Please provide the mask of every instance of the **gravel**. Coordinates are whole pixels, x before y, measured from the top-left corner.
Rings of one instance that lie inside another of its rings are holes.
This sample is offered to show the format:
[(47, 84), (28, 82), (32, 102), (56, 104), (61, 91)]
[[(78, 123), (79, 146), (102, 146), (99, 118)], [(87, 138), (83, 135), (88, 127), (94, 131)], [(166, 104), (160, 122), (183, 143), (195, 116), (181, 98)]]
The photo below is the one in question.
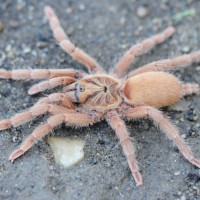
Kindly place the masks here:
[[(1, 153), (0, 162), (0, 199), (5, 200), (17, 199), (36, 200), (57, 199), (72, 200), (84, 199), (111, 200), (127, 199), (148, 200), (200, 199), (200, 171), (186, 160), (170, 140), (148, 120), (140, 120), (126, 123), (136, 147), (136, 153), (144, 183), (143, 187), (136, 186), (118, 141), (112, 129), (103, 121), (88, 128), (76, 129), (72, 127), (61, 126), (49, 135), (55, 135), (59, 137), (80, 138), (87, 142), (84, 149), (85, 158), (81, 163), (69, 169), (64, 169), (55, 163), (46, 137), (38, 143), (23, 156), (16, 160), (14, 164), (8, 163), (8, 155), (21, 144), (22, 140), (30, 134), (37, 125), (46, 120), (45, 116), (16, 128), (12, 128), (1, 132), (0, 139), (0, 149)], [(47, 0), (42, 1), (36, 0), (16, 0), (14, 4), (12, 0), (0, 1), (0, 67), (5, 69), (50, 68), (74, 68), (84, 70), (84, 67), (61, 50), (55, 40), (43, 16), (43, 6), (49, 4), (53, 6), (57, 13), (65, 30), (73, 42), (92, 56), (108, 70), (114, 66), (122, 54), (133, 44), (162, 30), (170, 25), (174, 25), (177, 31), (173, 37), (139, 59), (137, 63), (133, 64), (134, 68), (156, 60), (169, 58), (200, 49), (199, 21), (200, 15), (200, 2), (195, 0), (179, 1), (160, 0), (158, 6), (158, 1), (136, 0), (107, 0), (98, 1), (82, 0), (81, 3), (77, 1)], [(184, 103), (178, 109), (164, 108), (163, 111), (179, 128), (187, 143), (191, 148), (196, 156), (200, 158), (200, 125), (199, 113), (200, 107), (200, 96), (192, 96), (185, 99), (187, 107)], [(16, 113), (26, 109), (34, 104), (43, 94), (28, 96), (27, 91), (36, 81), (24, 81), (0, 80), (0, 109), (1, 119), (11, 117)], [(183, 81), (200, 83), (200, 67), (198, 63), (184, 69), (178, 70), (174, 73)], [(196, 9), (193, 15), (180, 15), (178, 20), (173, 16), (188, 9)]]
[(148, 14), (148, 9), (144, 6), (142, 6), (137, 9), (137, 13), (138, 17), (143, 18), (145, 18)]

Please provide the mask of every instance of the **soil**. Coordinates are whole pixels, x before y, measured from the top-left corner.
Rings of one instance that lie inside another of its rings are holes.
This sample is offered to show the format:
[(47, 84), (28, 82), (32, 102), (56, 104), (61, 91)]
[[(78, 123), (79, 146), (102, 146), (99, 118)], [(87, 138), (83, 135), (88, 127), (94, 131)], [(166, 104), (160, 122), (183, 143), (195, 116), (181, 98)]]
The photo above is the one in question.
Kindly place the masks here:
[[(104, 121), (87, 128), (77, 129), (71, 127), (61, 126), (40, 141), (23, 156), (16, 160), (13, 164), (8, 161), (8, 155), (21, 144), (22, 140), (30, 134), (36, 126), (44, 121), (47, 117), (40, 118), (24, 125), (6, 130), (1, 132), (0, 139), (0, 200), (22, 199), (31, 200), (45, 200), (49, 199), (74, 200), (115, 200), (123, 199), (152, 200), (172, 200), (176, 199), (185, 200), (200, 199), (200, 170), (186, 161), (173, 143), (158, 129), (148, 120), (140, 120), (132, 122), (127, 122), (127, 126), (136, 146), (137, 158), (144, 183), (144, 187), (137, 187), (132, 176), (120, 145), (112, 129)], [(199, 21), (200, 15), (200, 1), (190, 0), (179, 0), (175, 1), (163, 0), (158, 1), (138, 0), (104, 0), (98, 1), (84, 0), (80, 1), (64, 0), (26, 0), (0, 0), (0, 68), (8, 69), (47, 68), (73, 68), (83, 70), (86, 69), (61, 50), (54, 38), (44, 17), (43, 10), (44, 6), (48, 4), (52, 5), (58, 15), (65, 30), (71, 40), (78, 46), (83, 49), (101, 63), (105, 69), (110, 70), (116, 63), (121, 55), (133, 44), (158, 32), (170, 25), (176, 26), (176, 34), (171, 38), (148, 53), (140, 57), (137, 63), (133, 64), (132, 69), (155, 60), (170, 58), (200, 49), (200, 25)], [(200, 100), (199, 96), (192, 96), (184, 99), (176, 106), (162, 109), (180, 129), (181, 134), (193, 151), (196, 157), (200, 157)], [(24, 81), (0, 80), (0, 109), (1, 119), (8, 118), (21, 111), (31, 106), (41, 97), (51, 91), (32, 96), (27, 95), (27, 91), (35, 81)], [(47, 139), (49, 135), (72, 138), (80, 138), (86, 141), (85, 152), (85, 160), (69, 169), (64, 168), (55, 164)], [(174, 73), (184, 81), (200, 83), (200, 66), (198, 62), (184, 69), (178, 70)]]

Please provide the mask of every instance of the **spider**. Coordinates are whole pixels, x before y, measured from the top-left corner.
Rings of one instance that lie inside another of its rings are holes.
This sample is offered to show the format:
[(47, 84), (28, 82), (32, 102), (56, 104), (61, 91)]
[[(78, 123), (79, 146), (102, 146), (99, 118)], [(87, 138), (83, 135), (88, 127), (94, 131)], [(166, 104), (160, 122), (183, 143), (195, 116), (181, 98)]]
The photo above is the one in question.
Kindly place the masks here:
[(163, 42), (174, 34), (175, 28), (170, 26), (162, 32), (142, 41), (142, 42), (132, 46), (121, 58), (113, 71), (108, 75), (98, 63), (82, 50), (77, 47), (71, 42), (61, 26), (59, 20), (54, 11), (50, 6), (45, 6), (44, 11), (54, 35), (63, 50), (87, 67), (89, 73), (84, 72), (72, 69), (48, 69), (16, 70), (8, 71), (4, 69), (0, 69), (0, 78), (17, 80), (24, 79), (47, 79), (31, 87), (28, 92), (30, 96), (45, 90), (54, 88), (58, 86), (63, 86), (63, 92), (59, 93), (53, 93), (40, 99), (35, 105), (25, 112), (20, 113), (9, 119), (0, 120), (0, 130), (8, 129), (12, 126), (17, 126), (46, 113), (51, 114), (46, 123), (39, 126), (29, 135), (18, 149), (11, 153), (8, 159), (12, 162), (23, 154), (32, 147), (34, 143), (60, 124), (64, 123), (68, 126), (88, 126), (97, 122), (105, 119), (115, 132), (119, 139), (128, 162), (131, 171), (137, 186), (143, 185), (142, 177), (139, 171), (133, 146), (127, 129), (124, 120), (131, 120), (139, 118), (150, 118), (164, 131), (169, 138), (173, 140), (185, 158), (194, 165), (200, 168), (200, 161), (194, 157), (189, 148), (179, 134), (178, 130), (162, 113), (158, 108), (170, 105), (178, 101), (183, 97), (187, 95), (195, 94), (199, 92), (199, 85), (192, 83), (183, 83), (173, 75), (168, 72), (171, 69), (195, 62), (200, 61), (200, 51), (170, 59), (155, 61), (133, 71), (124, 76), (131, 64), (140, 55), (145, 53), (158, 44)]

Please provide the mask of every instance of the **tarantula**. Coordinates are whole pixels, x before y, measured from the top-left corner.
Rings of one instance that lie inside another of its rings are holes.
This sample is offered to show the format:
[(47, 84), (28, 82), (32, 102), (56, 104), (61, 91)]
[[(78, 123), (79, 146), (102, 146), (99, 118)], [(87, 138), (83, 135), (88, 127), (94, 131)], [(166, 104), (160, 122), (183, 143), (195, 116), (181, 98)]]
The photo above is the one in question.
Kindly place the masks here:
[(16, 70), (8, 71), (0, 68), (0, 78), (17, 80), (22, 79), (49, 79), (33, 86), (28, 90), (29, 96), (45, 90), (54, 88), (58, 86), (63, 86), (64, 90), (62, 93), (54, 93), (42, 98), (32, 107), (27, 111), (20, 113), (9, 119), (0, 120), (0, 130), (8, 129), (12, 126), (17, 126), (33, 119), (43, 114), (48, 113), (52, 115), (45, 123), (39, 126), (29, 135), (18, 149), (11, 153), (8, 159), (12, 162), (26, 152), (39, 139), (43, 137), (58, 125), (65, 123), (69, 126), (71, 125), (80, 126), (88, 126), (101, 120), (105, 119), (114, 130), (116, 132), (128, 161), (129, 166), (138, 187), (143, 184), (141, 175), (139, 171), (133, 146), (123, 119), (128, 120), (147, 117), (153, 120), (166, 134), (169, 138), (173, 140), (185, 158), (194, 165), (200, 168), (200, 160), (195, 158), (182, 138), (181, 138), (177, 129), (157, 108), (170, 105), (178, 101), (182, 97), (199, 92), (199, 84), (183, 83), (173, 75), (167, 72), (171, 69), (195, 62), (200, 60), (200, 51), (170, 59), (156, 61), (146, 65), (129, 73), (128, 76), (123, 76), (137, 56), (145, 53), (156, 45), (161, 43), (171, 36), (175, 33), (175, 28), (169, 27), (162, 32), (141, 42), (131, 47), (122, 57), (117, 64), (116, 68), (110, 74), (106, 74), (103, 69), (96, 61), (83, 51), (77, 47), (71, 42), (61, 26), (58, 18), (53, 10), (50, 6), (46, 6), (44, 10), (55, 38), (59, 43), (63, 50), (87, 67), (89, 74), (72, 69), (48, 69)]

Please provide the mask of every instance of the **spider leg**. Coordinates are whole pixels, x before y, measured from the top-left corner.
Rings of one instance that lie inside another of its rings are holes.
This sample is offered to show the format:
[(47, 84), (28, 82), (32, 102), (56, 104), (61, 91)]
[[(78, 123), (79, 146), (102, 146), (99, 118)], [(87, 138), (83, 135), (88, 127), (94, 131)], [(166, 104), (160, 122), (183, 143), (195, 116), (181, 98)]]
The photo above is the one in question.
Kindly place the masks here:
[(76, 81), (76, 79), (70, 77), (66, 77), (64, 76), (62, 77), (58, 77), (54, 78), (44, 81), (41, 82), (32, 86), (28, 91), (28, 94), (31, 95), (35, 94), (48, 89), (52, 89), (59, 86), (64, 85), (68, 85)]
[(34, 119), (36, 117), (48, 112), (52, 114), (54, 114), (72, 111), (64, 107), (52, 104), (42, 103), (41, 104), (37, 104), (32, 107), (28, 110), (24, 112), (16, 114), (16, 115), (9, 119), (5, 119), (0, 121), (0, 130), (4, 130), (9, 128), (12, 126), (16, 127), (23, 123), (27, 122)]
[(128, 132), (123, 120), (120, 118), (117, 112), (109, 112), (106, 118), (111, 127), (113, 128), (117, 135), (119, 139), (123, 149), (125, 155), (126, 155), (130, 169), (134, 178), (136, 182), (137, 186), (139, 186), (143, 185), (142, 177), (139, 171), (138, 165), (137, 164), (136, 157), (134, 152), (134, 148), (129, 136)]
[(54, 93), (52, 94), (51, 94), (47, 96), (40, 99), (37, 103), (45, 103), (49, 104), (47, 103), (61, 102), (61, 104), (59, 104), (69, 109), (73, 109), (75, 108), (72, 100), (69, 96), (63, 93)]
[(9, 160), (12, 162), (14, 162), (14, 160), (22, 155), (32, 147), (35, 142), (43, 137), (57, 126), (65, 122), (68, 124), (76, 126), (87, 126), (97, 121), (97, 120), (96, 116), (91, 116), (86, 114), (78, 113), (60, 113), (62, 114), (57, 114), (49, 118), (46, 123), (39, 126), (34, 130), (32, 134), (27, 137), (20, 147), (20, 148), (12, 152), (10, 156), (9, 155)]
[(124, 54), (118, 62), (115, 71), (116, 75), (120, 77), (124, 75), (127, 70), (130, 66), (133, 61), (134, 61), (136, 57), (147, 52), (153, 48), (158, 44), (162, 43), (163, 42), (174, 34), (175, 30), (174, 27), (169, 27), (164, 30), (164, 31), (149, 38), (142, 41), (142, 42), (132, 46), (129, 50), (124, 53)]
[(179, 149), (180, 151), (187, 160), (194, 165), (200, 168), (200, 160), (196, 159), (193, 155), (189, 148), (186, 144), (183, 138), (180, 137), (179, 132), (175, 126), (166, 118), (163, 115), (160, 111), (152, 107), (146, 106), (138, 106), (140, 107), (131, 108), (127, 109), (124, 114), (128, 119), (132, 119), (139, 118), (148, 117), (152, 119), (153, 119), (154, 122), (159, 125), (161, 129), (165, 132), (168, 137), (173, 140)]
[(86, 66), (91, 73), (94, 73), (102, 71), (102, 69), (96, 61), (91, 57), (83, 51), (77, 47), (71, 42), (61, 26), (59, 20), (54, 11), (50, 6), (46, 6), (44, 9), (45, 15), (49, 21), (50, 26), (53, 32), (55, 38), (60, 44), (61, 48), (65, 51), (71, 56)]
[(182, 95), (185, 96), (191, 95), (194, 94), (199, 94), (200, 88), (200, 86), (198, 84), (192, 83), (185, 83), (187, 84), (182, 84)]
[(69, 69), (39, 69), (25, 70), (21, 69), (17, 70), (13, 70), (9, 71), (4, 69), (0, 69), (0, 78), (7, 79), (21, 80), (24, 79), (40, 79), (53, 78), (63, 76), (68, 76), (72, 78), (78, 78), (83, 76), (83, 74), (77, 70)]
[(156, 61), (143, 66), (144, 67), (137, 68), (139, 69), (134, 70), (128, 74), (128, 77), (134, 76), (145, 72), (154, 71), (164, 71), (172, 69), (176, 67), (183, 67), (194, 62), (198, 62), (200, 59), (200, 51), (197, 51), (190, 54), (182, 55), (172, 59), (168, 59)]

